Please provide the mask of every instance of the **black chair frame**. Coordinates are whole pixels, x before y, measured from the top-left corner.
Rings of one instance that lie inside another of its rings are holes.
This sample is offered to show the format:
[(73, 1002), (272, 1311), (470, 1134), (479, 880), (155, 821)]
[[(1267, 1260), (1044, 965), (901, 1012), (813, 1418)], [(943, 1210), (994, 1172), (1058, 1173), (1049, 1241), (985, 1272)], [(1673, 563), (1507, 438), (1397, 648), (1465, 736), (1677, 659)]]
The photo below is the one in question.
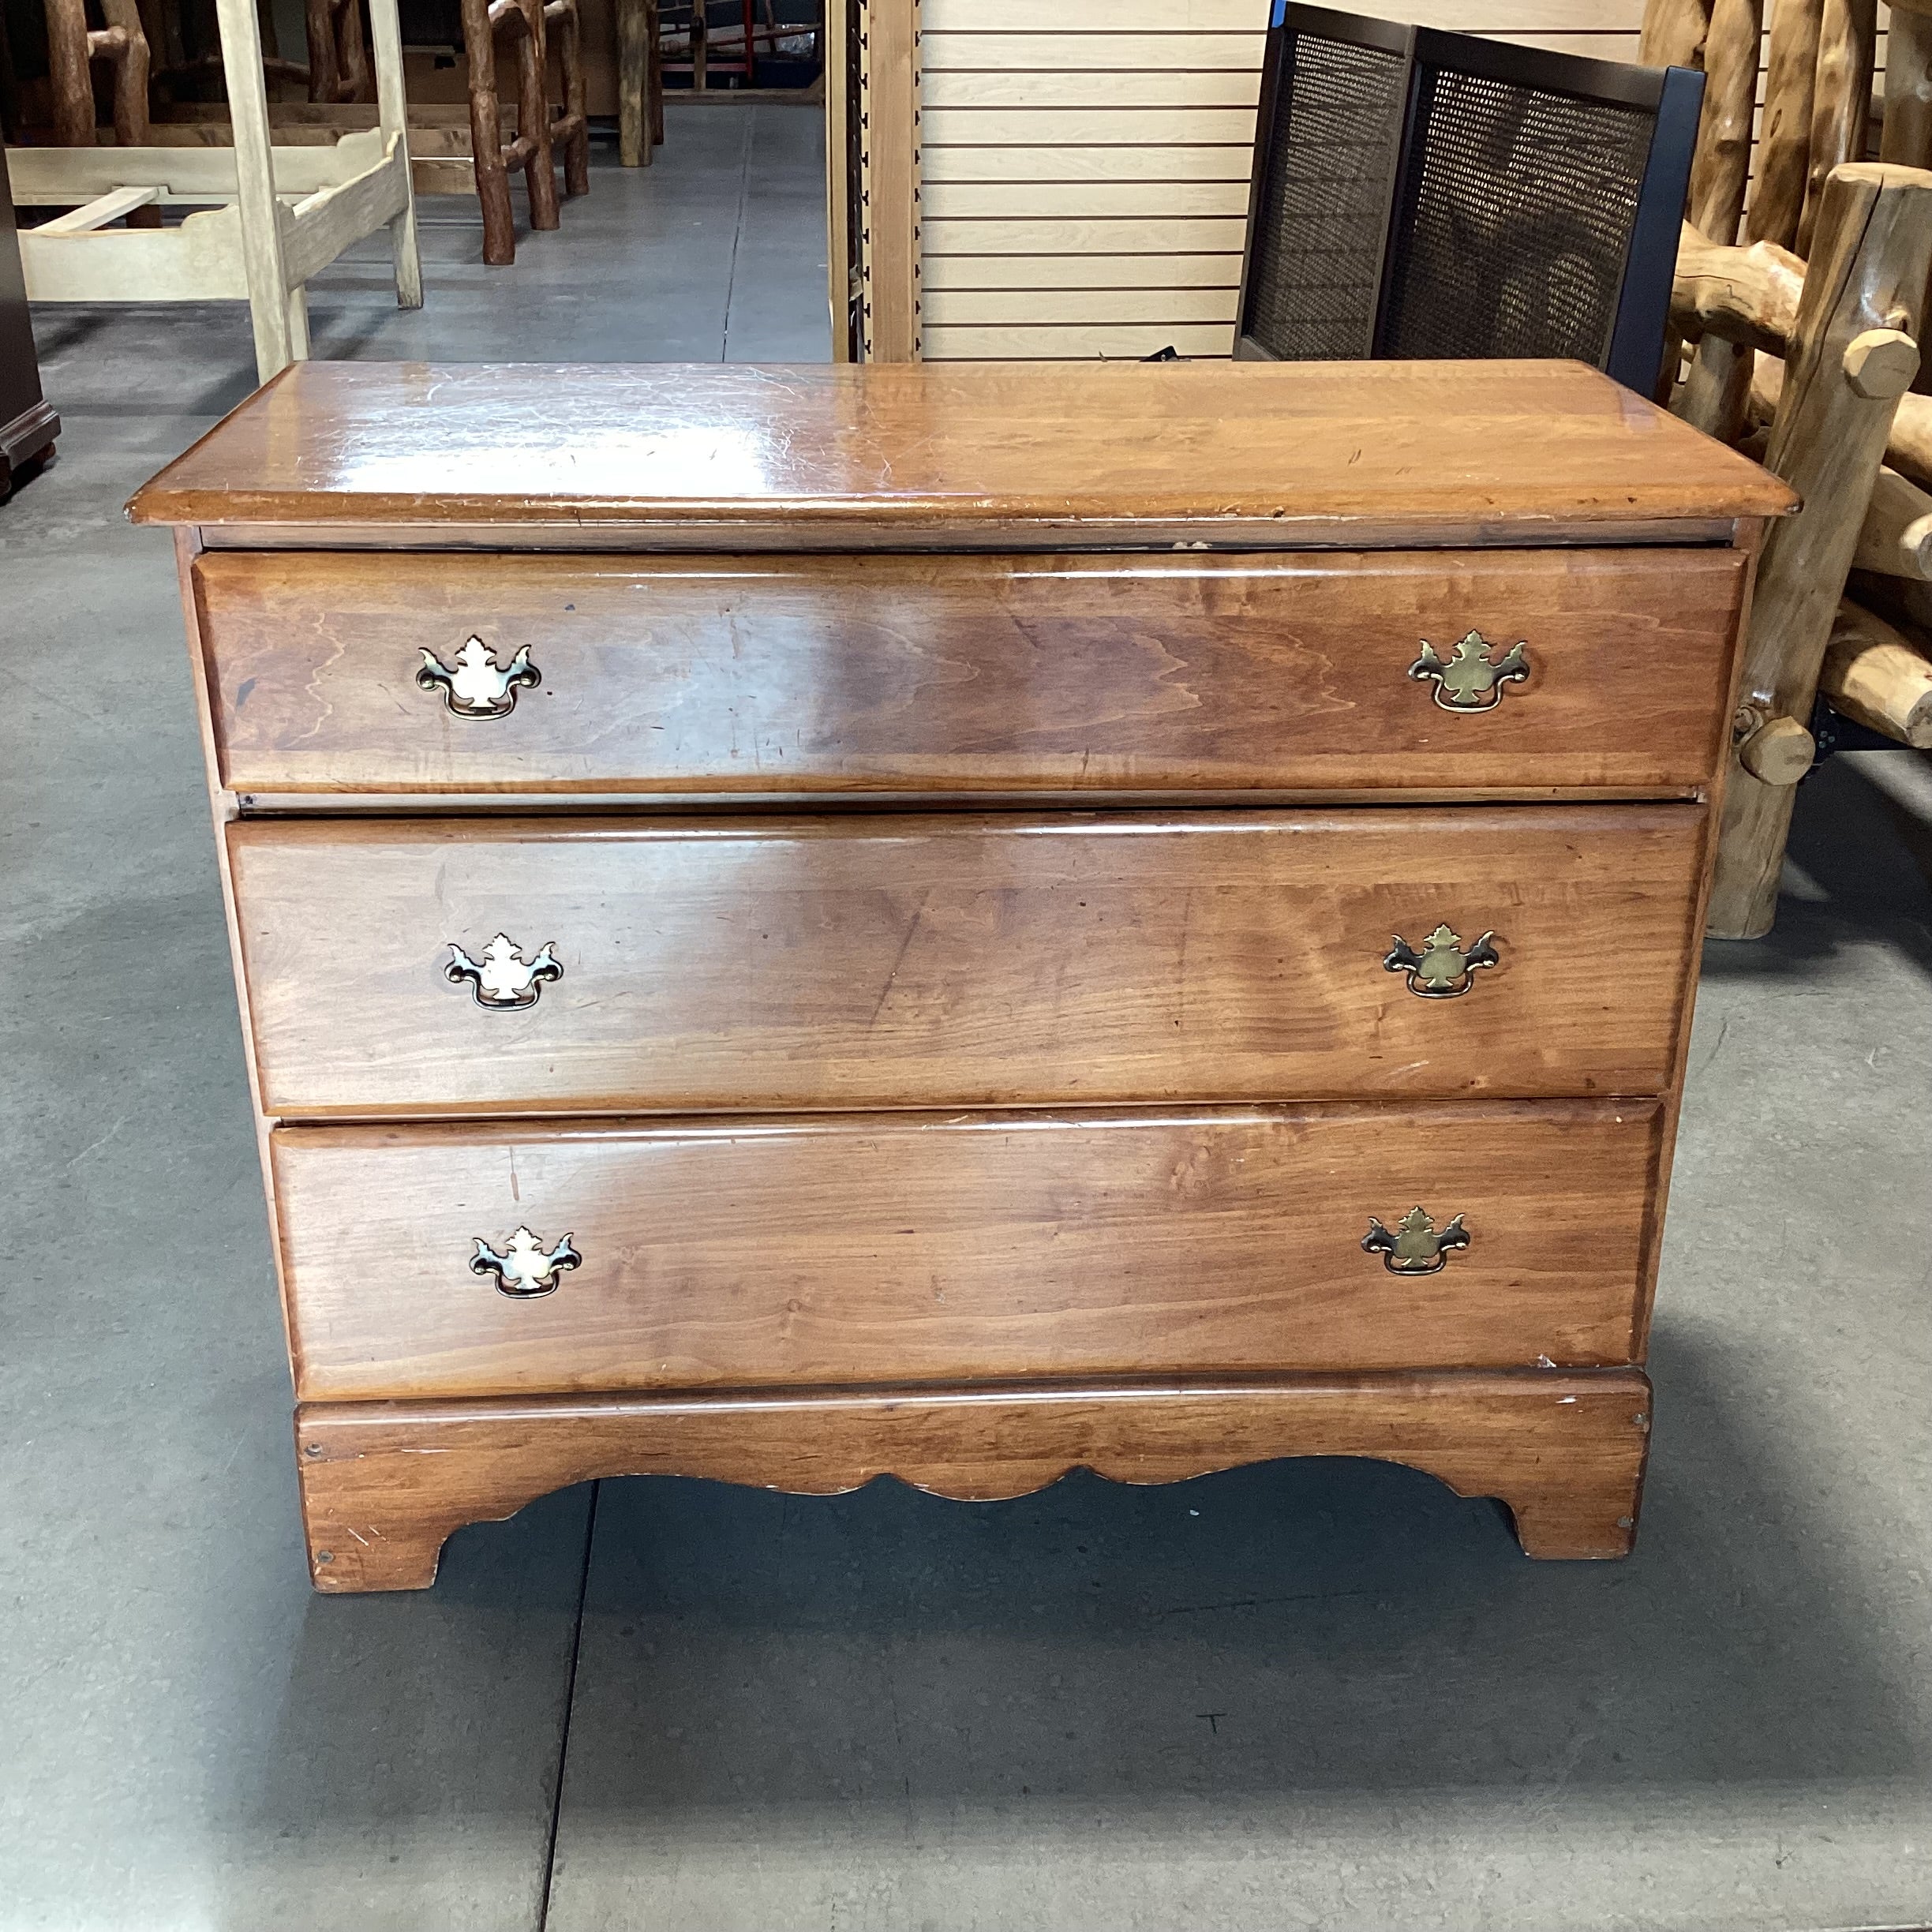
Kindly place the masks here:
[(1490, 79), (1505, 85), (1640, 110), (1652, 119), (1652, 133), (1634, 217), (1626, 244), (1617, 299), (1596, 364), (1625, 385), (1648, 396), (1656, 391), (1664, 355), (1668, 302), (1702, 97), (1704, 75), (1685, 68), (1657, 69), (1593, 60), (1277, 0), (1264, 66), (1239, 309), (1238, 358), (1275, 359), (1249, 331), (1256, 241), (1275, 142), (1282, 133), (1282, 92), (1292, 84), (1294, 48), (1301, 37), (1394, 55), (1407, 67), (1402, 115), (1382, 214), (1377, 298), (1360, 352), (1364, 359), (1386, 359), (1403, 210), (1413, 204), (1426, 156), (1417, 135), (1425, 87), (1432, 74), (1443, 72)]

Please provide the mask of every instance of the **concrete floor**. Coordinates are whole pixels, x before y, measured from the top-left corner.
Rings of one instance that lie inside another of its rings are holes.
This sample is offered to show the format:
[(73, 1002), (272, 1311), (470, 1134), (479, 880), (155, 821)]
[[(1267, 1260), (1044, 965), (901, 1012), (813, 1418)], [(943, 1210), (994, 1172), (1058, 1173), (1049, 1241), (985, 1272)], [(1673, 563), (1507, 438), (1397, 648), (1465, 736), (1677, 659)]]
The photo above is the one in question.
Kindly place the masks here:
[[(1279, 1464), (1150, 1492), (1080, 1480), (1002, 1506), (948, 1505), (889, 1485), (841, 1500), (788, 1500), (688, 1481), (605, 1482), (456, 1536), (432, 1594), (331, 1601), (308, 1593), (299, 1550), (286, 1377), (167, 539), (122, 522), (124, 496), (251, 386), (246, 320), (213, 309), (39, 313), (47, 386), (66, 422), (58, 462), (0, 512), (0, 852), (6, 863), (0, 1363), (0, 1928), (662, 1928), (726, 1932), (1321, 1927), (1322, 1932), (1869, 1927), (1932, 1922), (1932, 781), (1904, 754), (1838, 759), (1806, 786), (1780, 927), (1766, 943), (1710, 949), (1657, 1323), (1657, 1432), (1640, 1549), (1623, 1566), (1532, 1566), (1492, 1507), (1376, 1464)], [(378, 250), (362, 249), (314, 290), (318, 354), (485, 359), (806, 358), (826, 353), (814, 114), (763, 107), (675, 110), (659, 165), (627, 175), (601, 161), (592, 195), (505, 271), (479, 266), (474, 209), (428, 204), (429, 308), (395, 313)]]

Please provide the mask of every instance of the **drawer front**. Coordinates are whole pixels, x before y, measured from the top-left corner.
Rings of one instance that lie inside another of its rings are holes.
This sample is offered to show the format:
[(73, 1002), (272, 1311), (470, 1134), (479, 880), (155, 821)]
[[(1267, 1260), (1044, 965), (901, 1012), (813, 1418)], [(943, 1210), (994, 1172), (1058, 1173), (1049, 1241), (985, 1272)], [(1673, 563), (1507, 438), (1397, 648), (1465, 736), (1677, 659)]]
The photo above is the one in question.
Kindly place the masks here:
[[(636, 1125), (297, 1128), (271, 1142), (298, 1390), (302, 1399), (1248, 1371), (1623, 1363), (1633, 1358), (1649, 1278), (1661, 1103), (1171, 1110), (1158, 1114), (867, 1116)], [(1373, 1218), (1391, 1233), (1420, 1204), (1443, 1237), (1459, 1215), (1468, 1245), (1440, 1251), (1434, 1272), (1393, 1273), (1395, 1256), (1363, 1248)]]
[[(1695, 806), (1630, 806), (1095, 815), (844, 814), (787, 819), (240, 822), (228, 833), (265, 1110), (284, 1118), (833, 1108), (1657, 1092), (1667, 1088), (1688, 968), (1705, 814)], [(1471, 955), (1491, 930), (1491, 966), (1428, 944), (1446, 927)], [(1419, 964), (1391, 971), (1391, 934)]]
[[(1732, 550), (1621, 550), (1272, 556), (820, 556), (627, 560), (535, 556), (211, 552), (193, 566), (223, 776), (238, 792), (1001, 794), (1216, 791), (1691, 791), (1717, 769), (1744, 558)], [(1492, 663), (1522, 642), (1527, 676), (1484, 691), (1410, 676), (1425, 638), (1445, 660), (1471, 631), (1488, 639)], [(1469, 715), (1443, 709), (1439, 697), (1487, 704)], [(470, 638), (474, 674), (457, 687)]]

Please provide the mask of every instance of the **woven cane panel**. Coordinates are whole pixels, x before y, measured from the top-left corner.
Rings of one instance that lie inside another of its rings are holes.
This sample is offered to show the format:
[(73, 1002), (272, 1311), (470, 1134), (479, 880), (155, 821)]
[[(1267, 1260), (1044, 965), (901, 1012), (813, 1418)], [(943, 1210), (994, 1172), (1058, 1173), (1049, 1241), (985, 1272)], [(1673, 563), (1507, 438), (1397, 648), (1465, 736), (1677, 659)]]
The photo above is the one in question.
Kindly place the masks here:
[(1423, 75), (1417, 132), (1423, 159), (1396, 219), (1391, 298), (1381, 353), (1398, 358), (1574, 357), (1601, 366), (1607, 354), (1652, 132), (1653, 117), (1638, 108), (1563, 96), (1488, 78), (1438, 70)]
[(1256, 227), (1244, 332), (1283, 360), (1357, 359), (1368, 354), (1377, 295), (1383, 235), (1402, 118), (1405, 64), (1398, 54), (1302, 36), (1294, 43)]

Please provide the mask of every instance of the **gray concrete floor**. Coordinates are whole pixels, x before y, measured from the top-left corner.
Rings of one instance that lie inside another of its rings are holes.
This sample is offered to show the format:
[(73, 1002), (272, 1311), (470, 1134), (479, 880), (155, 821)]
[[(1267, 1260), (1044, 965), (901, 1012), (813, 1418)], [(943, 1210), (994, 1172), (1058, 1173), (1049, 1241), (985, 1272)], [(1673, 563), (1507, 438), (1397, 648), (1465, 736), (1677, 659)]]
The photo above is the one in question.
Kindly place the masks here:
[[(1926, 1400), (1932, 1365), (1932, 781), (1904, 754), (1838, 759), (1805, 787), (1780, 927), (1765, 944), (1710, 949), (1657, 1317), (1656, 1451), (1639, 1552), (1623, 1566), (1530, 1565), (1493, 1507), (1374, 1464), (1279, 1464), (1150, 1492), (1078, 1479), (1008, 1505), (948, 1505), (886, 1485), (841, 1500), (788, 1500), (693, 1482), (605, 1482), (457, 1535), (433, 1593), (354, 1600), (310, 1596), (298, 1548), (286, 1377), (167, 541), (122, 522), (124, 496), (251, 386), (245, 319), (214, 309), (39, 313), (47, 384), (67, 424), (58, 462), (0, 512), (0, 834), (8, 997), (0, 1003), (5, 1264), (0, 1284), (0, 1928), (365, 1928), (1073, 1929), (1831, 1928), (1932, 1921), (1932, 1440)], [(815, 358), (826, 353), (815, 115), (767, 107), (673, 110), (670, 141), (647, 174), (604, 165), (558, 235), (527, 238), (515, 269), (482, 269), (473, 209), (428, 204), (429, 308), (399, 316), (373, 248), (331, 270), (313, 295), (318, 353), (479, 359)]]

